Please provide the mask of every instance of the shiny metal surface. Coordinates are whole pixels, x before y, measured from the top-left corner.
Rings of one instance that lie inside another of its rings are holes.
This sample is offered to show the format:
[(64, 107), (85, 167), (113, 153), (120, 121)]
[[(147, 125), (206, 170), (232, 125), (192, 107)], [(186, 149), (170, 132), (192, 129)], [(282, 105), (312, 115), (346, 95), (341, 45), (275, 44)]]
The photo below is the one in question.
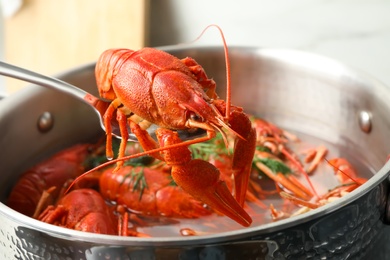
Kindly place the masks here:
[[(390, 242), (389, 229), (383, 222), (388, 192), (388, 179), (390, 164), (384, 164), (390, 151), (390, 121), (388, 117), (390, 110), (390, 90), (378, 82), (333, 60), (298, 51), (251, 48), (229, 48), (232, 73), (232, 103), (244, 107), (247, 112), (261, 116), (284, 128), (319, 138), (337, 146), (341, 154), (346, 154), (364, 170), (363, 175), (371, 178), (366, 184), (338, 201), (303, 215), (273, 223), (220, 234), (199, 237), (145, 238), (119, 237), (84, 233), (52, 226), (21, 215), (0, 202), (0, 255), (8, 259), (29, 257), (110, 258), (200, 259), (251, 258), (288, 259), (324, 257), (337, 259), (360, 258), (373, 255), (379, 258), (386, 253), (381, 246)], [(0, 200), (4, 202), (18, 174), (39, 160), (71, 144), (95, 138), (101, 134), (98, 120), (89, 108), (69, 97), (63, 97), (57, 92), (34, 86), (0, 101)], [(193, 48), (176, 48), (166, 49), (180, 58), (191, 56), (197, 60), (217, 83), (220, 96), (224, 97), (225, 73), (223, 49), (215, 47)], [(59, 78), (74, 85), (81, 86), (88, 92), (96, 93), (93, 71), (94, 63), (59, 76)], [(43, 111), (50, 111), (56, 122), (52, 130), (46, 133), (36, 131), (36, 122)], [(359, 125), (359, 114), (362, 110), (371, 114), (371, 130), (365, 133)], [(14, 129), (25, 129), (22, 136)], [(31, 114), (24, 117), (26, 109)]]
[(46, 111), (41, 114), (41, 115), (38, 119), (37, 125), (38, 129), (42, 132), (46, 132), (51, 130), (54, 125), (54, 119), (51, 113), (47, 111)]
[(365, 111), (361, 111), (359, 114), (359, 125), (362, 131), (368, 133), (371, 131), (372, 127), (372, 116), (369, 112)]

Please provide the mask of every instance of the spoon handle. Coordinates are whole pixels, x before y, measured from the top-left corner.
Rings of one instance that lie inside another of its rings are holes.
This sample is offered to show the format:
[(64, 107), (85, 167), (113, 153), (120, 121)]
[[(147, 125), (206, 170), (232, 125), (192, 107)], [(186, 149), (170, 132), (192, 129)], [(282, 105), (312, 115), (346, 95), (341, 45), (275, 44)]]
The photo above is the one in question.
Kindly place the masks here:
[(35, 84), (52, 89), (54, 89), (71, 95), (76, 98), (86, 103), (85, 97), (89, 94), (83, 90), (58, 79), (50, 77), (22, 68), (0, 61), (0, 75), (8, 76), (17, 79), (21, 80)]

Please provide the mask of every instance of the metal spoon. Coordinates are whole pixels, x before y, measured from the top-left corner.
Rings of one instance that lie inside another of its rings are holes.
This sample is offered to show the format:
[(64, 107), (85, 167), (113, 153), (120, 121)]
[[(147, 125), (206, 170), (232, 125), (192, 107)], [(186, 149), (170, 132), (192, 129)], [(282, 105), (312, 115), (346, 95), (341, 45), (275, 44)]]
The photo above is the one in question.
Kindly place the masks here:
[[(100, 124), (103, 130), (105, 130), (103, 119), (104, 112), (110, 102), (99, 98), (79, 88), (58, 79), (50, 77), (22, 68), (0, 61), (0, 75), (8, 76), (14, 78), (52, 89), (68, 94), (91, 106), (98, 115), (100, 120)], [(204, 130), (190, 131), (183, 130), (178, 132), (182, 140), (192, 139), (204, 134)], [(118, 123), (112, 122), (112, 134), (116, 137), (121, 139)], [(159, 126), (153, 125), (148, 129), (148, 133), (155, 138), (155, 130)], [(128, 140), (137, 142), (138, 140), (136, 136), (129, 131)]]

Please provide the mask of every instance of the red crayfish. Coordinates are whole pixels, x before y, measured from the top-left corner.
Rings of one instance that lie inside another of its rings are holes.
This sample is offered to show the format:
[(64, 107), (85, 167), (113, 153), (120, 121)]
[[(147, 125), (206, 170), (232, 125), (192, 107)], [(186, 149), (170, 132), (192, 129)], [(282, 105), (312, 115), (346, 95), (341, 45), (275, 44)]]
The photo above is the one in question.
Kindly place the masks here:
[[(80, 144), (63, 151), (33, 167), (24, 173), (13, 188), (7, 202), (7, 205), (21, 213), (33, 217), (37, 217), (41, 210), (45, 208), (49, 204), (53, 204), (58, 196), (60, 196), (62, 187), (65, 192), (67, 182), (73, 180), (86, 170), (83, 166), (83, 162), (89, 154), (89, 148), (92, 146), (88, 144)], [(50, 191), (46, 198), (42, 200), (42, 194), (50, 189)]]
[(110, 201), (115, 201), (116, 204), (124, 206), (133, 212), (139, 213), (143, 215), (152, 216), (159, 216), (185, 218), (197, 218), (203, 216), (209, 215), (213, 212), (204, 207), (202, 203), (183, 191), (180, 187), (173, 185), (169, 173), (160, 168), (156, 168), (141, 166), (137, 166), (126, 165), (116, 171), (112, 168), (105, 169), (100, 178), (100, 192), (104, 198)]
[(117, 227), (117, 222), (112, 211), (109, 208), (100, 194), (96, 191), (92, 189), (77, 189), (70, 192), (60, 199), (56, 206), (50, 205), (41, 213), (38, 219), (44, 222), (77, 230), (88, 232), (114, 235), (118, 234)]
[[(104, 115), (104, 119), (107, 135), (106, 150), (107, 158), (113, 158), (111, 128), (111, 120), (116, 117), (120, 127), (122, 139), (117, 160), (112, 161), (118, 162), (118, 168), (123, 164), (123, 160), (140, 156), (141, 154), (125, 156), (125, 149), (129, 126), (146, 152), (155, 158), (165, 161), (172, 166), (171, 174), (175, 182), (188, 193), (210, 205), (216, 210), (230, 217), (244, 226), (249, 226), (252, 220), (243, 208), (256, 142), (256, 132), (243, 109), (230, 104), (230, 76), (227, 47), (221, 30), (217, 27), (220, 31), (223, 39), (226, 58), (227, 76), (227, 96), (226, 101), (219, 99), (216, 93), (216, 84), (213, 80), (208, 78), (202, 67), (193, 59), (188, 57), (181, 60), (164, 51), (150, 48), (146, 48), (136, 51), (125, 49), (111, 49), (104, 52), (100, 57), (96, 65), (95, 71), (98, 89), (101, 97), (108, 100), (112, 100)], [(235, 136), (235, 141), (232, 167), (231, 171), (234, 177), (235, 199), (225, 185), (219, 179), (219, 171), (208, 162), (200, 160), (191, 160), (187, 147), (191, 144), (207, 141), (215, 137), (217, 131), (223, 134), (227, 141), (226, 134), (223, 129)], [(186, 130), (195, 128), (205, 130), (208, 135), (184, 142), (176, 134), (175, 130)], [(146, 129), (152, 124), (157, 125), (158, 142), (151, 138)]]

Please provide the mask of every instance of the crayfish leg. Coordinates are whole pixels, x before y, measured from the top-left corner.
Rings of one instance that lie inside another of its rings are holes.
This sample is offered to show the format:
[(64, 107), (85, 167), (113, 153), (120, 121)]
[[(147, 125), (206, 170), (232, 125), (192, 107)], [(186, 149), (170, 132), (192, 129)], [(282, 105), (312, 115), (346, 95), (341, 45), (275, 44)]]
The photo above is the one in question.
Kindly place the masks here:
[[(145, 151), (151, 150), (155, 149), (159, 147), (158, 143), (151, 137), (147, 131), (143, 129), (136, 123), (130, 120), (129, 119), (130, 128), (133, 134), (137, 137), (138, 141)], [(155, 153), (151, 153), (150, 156), (160, 160), (164, 160), (161, 155), (157, 152)]]
[[(118, 107), (121, 103), (119, 99), (115, 99), (115, 100), (111, 102), (104, 114), (103, 116), (103, 120), (106, 133), (106, 156), (108, 160), (112, 160), (114, 157), (114, 155), (112, 147), (112, 129), (111, 122), (113, 118), (113, 116)], [(127, 136), (126, 139), (124, 140), (127, 140)], [(122, 138), (123, 140), (123, 135)]]
[[(127, 143), (128, 136), (127, 123), (127, 117), (119, 108), (117, 111), (117, 120), (119, 124), (120, 131), (122, 139), (121, 140), (118, 154), (118, 158), (121, 158), (125, 156), (125, 152)], [(124, 162), (125, 161), (118, 161), (115, 170), (118, 170), (123, 166)]]

